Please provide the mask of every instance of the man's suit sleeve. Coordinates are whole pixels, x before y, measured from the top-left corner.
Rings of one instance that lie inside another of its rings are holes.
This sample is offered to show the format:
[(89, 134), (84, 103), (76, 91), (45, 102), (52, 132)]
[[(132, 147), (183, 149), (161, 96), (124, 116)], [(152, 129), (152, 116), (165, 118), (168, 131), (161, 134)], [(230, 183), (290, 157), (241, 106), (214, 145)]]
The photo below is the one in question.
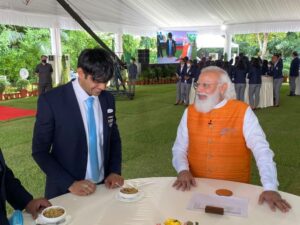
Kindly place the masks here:
[(114, 119), (111, 132), (110, 141), (110, 145), (109, 154), (110, 152), (109, 159), (109, 169), (108, 174), (113, 173), (121, 174), (121, 163), (122, 159), (121, 146), (121, 140), (118, 128), (116, 121), (115, 110), (115, 101), (113, 97), (111, 95), (111, 104), (113, 108), (114, 112)]
[(53, 143), (55, 130), (55, 119), (51, 108), (49, 103), (44, 95), (40, 95), (38, 102), (38, 108), (34, 130), (33, 136), (32, 147), (32, 155), (34, 159), (47, 176), (49, 178), (53, 178), (52, 180), (58, 185), (61, 190), (65, 192), (72, 185), (75, 180), (57, 161), (53, 156), (50, 151)]
[(26, 190), (21, 184), (20, 182), (14, 175), (10, 168), (9, 168), (5, 165), (6, 168), (5, 177), (4, 183), (6, 192), (6, 196), (7, 200), (11, 206), (15, 209), (23, 210), (27, 205), (33, 198), (31, 194), (28, 192)]

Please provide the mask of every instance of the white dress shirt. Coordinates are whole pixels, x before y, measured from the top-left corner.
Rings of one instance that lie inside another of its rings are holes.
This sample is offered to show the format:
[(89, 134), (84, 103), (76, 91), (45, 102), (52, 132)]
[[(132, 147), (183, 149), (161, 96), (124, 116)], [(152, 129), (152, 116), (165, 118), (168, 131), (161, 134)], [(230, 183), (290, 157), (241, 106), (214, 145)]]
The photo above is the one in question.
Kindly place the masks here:
[[(97, 145), (97, 150), (99, 166), (100, 174), (99, 180), (95, 183), (101, 182), (104, 178), (104, 173), (103, 152), (103, 119), (101, 107), (98, 96), (91, 96), (95, 98), (94, 99), (93, 106), (96, 125)], [(89, 136), (87, 120), (87, 108), (86, 103), (85, 101), (90, 97), (84, 90), (80, 85), (78, 79), (76, 79), (72, 82), (75, 93), (80, 109), (84, 125), (86, 136), (88, 151), (88, 159), (86, 171), (85, 179), (93, 181), (92, 180), (91, 167), (89, 153)]]
[[(259, 172), (262, 184), (265, 190), (272, 190), (276, 191), (278, 186), (276, 165), (273, 160), (274, 155), (273, 151), (269, 148), (269, 144), (256, 116), (249, 106), (245, 114), (243, 126), (243, 133), (246, 143), (247, 147), (251, 150), (254, 156)], [(183, 170), (189, 170), (189, 165), (187, 157), (187, 153), (189, 142), (187, 123), (187, 108), (183, 115), (180, 123), (178, 128), (177, 135), (175, 142), (172, 149), (173, 155), (173, 165), (178, 173)], [(227, 100), (223, 100), (213, 108), (220, 108), (224, 106), (227, 102)]]

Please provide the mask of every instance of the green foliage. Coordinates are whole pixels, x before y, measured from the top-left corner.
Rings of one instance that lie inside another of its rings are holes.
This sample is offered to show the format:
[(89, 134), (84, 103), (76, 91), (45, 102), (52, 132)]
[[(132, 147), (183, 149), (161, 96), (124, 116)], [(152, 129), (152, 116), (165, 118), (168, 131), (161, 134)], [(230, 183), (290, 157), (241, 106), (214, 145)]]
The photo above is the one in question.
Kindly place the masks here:
[(65, 84), (69, 81), (70, 75), (70, 68), (66, 63), (66, 57), (70, 57), (67, 55), (63, 55), (61, 60), (62, 66), (62, 71), (60, 84), (63, 85), (61, 84)]
[(137, 50), (139, 47), (140, 41), (139, 39), (134, 37), (134, 36), (128, 34), (124, 34), (122, 38), (123, 39), (123, 43), (124, 59), (127, 64), (131, 63), (130, 62), (130, 58), (133, 57), (137, 58)]
[(40, 55), (45, 54), (50, 54), (50, 33), (48, 29), (39, 29), (11, 26), (2, 26), (0, 30), (0, 74), (7, 75), (8, 81), (14, 84), (19, 78), (19, 70), (22, 68), (27, 68), (30, 74), (30, 78), (34, 76), (34, 71), (37, 64), (39, 63)]
[(6, 82), (2, 80), (0, 80), (0, 93), (3, 93), (6, 87)]
[(29, 81), (25, 79), (19, 79), (16, 83), (17, 90), (19, 90), (19, 91), (23, 89), (27, 89), (28, 84), (29, 86)]
[[(69, 54), (70, 56), (70, 63), (71, 69), (75, 70), (77, 67), (77, 63), (78, 57), (82, 50), (86, 49), (87, 48), (91, 48), (100, 47), (100, 46), (87, 32), (83, 31), (77, 31), (61, 30), (62, 54)], [(111, 49), (112, 49), (114, 34), (110, 33), (97, 33), (97, 34), (102, 41)]]

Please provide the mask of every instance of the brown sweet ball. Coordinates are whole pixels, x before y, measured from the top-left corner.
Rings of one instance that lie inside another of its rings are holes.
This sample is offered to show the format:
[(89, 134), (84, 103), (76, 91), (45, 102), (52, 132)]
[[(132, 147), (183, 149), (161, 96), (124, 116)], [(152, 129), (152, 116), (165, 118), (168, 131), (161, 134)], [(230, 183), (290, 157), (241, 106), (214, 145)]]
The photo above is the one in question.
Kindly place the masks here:
[(232, 196), (233, 194), (233, 192), (227, 189), (218, 189), (217, 191), (216, 189), (216, 194), (220, 196)]

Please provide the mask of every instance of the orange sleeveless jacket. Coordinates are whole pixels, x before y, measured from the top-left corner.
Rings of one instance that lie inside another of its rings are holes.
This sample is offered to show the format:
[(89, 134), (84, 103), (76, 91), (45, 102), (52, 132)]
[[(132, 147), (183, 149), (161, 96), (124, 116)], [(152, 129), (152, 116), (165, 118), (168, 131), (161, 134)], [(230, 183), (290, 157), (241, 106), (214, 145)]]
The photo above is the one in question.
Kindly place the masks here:
[(192, 174), (196, 177), (201, 177), (228, 180), (249, 183), (250, 179), (251, 161), (251, 153), (247, 147), (243, 134), (243, 125), (245, 113), (248, 105), (242, 102), (234, 100), (229, 100), (222, 108), (214, 109), (208, 113), (198, 113), (193, 105), (189, 106), (188, 111), (187, 123), (189, 139), (188, 154), (189, 167)]

